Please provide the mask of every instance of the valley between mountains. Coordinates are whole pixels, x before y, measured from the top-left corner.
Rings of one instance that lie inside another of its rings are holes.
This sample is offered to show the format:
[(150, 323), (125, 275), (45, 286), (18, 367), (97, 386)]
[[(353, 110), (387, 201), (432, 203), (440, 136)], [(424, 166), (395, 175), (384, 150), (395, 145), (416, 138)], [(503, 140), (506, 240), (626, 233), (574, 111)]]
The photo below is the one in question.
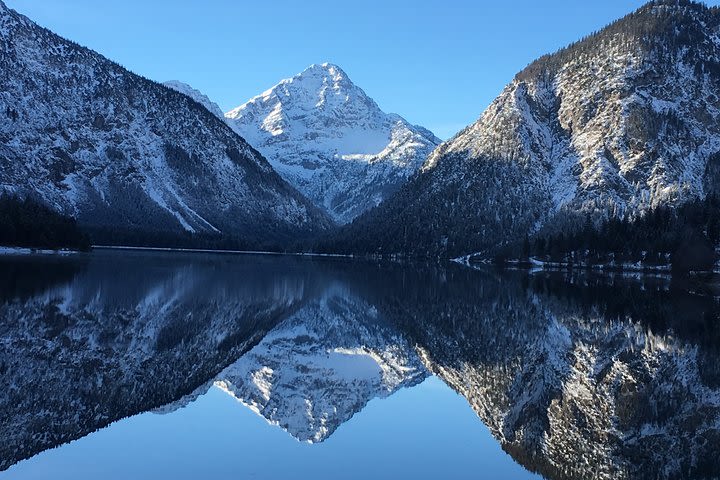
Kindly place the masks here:
[[(444, 143), (425, 127), (414, 125), (398, 114), (384, 112), (341, 67), (330, 63), (312, 65), (225, 113), (205, 94), (175, 79), (161, 84), (132, 73), (95, 52), (56, 35), (0, 3), (0, 218), (11, 227), (0, 235), (2, 245), (33, 247), (73, 247), (92, 244), (286, 251), (443, 258), (471, 256), (476, 260), (626, 266), (712, 270), (720, 237), (719, 187), (720, 165), (720, 10), (686, 0), (654, 0), (602, 29), (557, 52), (542, 57), (520, 71), (475, 122)], [(58, 217), (41, 228), (29, 219), (39, 211)]]

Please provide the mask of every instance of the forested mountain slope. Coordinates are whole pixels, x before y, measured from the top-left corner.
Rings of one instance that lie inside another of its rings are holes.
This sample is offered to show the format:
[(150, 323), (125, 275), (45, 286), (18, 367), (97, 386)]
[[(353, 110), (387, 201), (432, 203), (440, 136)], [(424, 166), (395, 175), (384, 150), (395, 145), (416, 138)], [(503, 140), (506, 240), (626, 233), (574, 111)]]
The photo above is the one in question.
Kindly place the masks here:
[(20, 197), (31, 196), (58, 211), (75, 217), (80, 225), (92, 233), (95, 241), (163, 244), (203, 242), (253, 248), (277, 245), (327, 229), (331, 221), (275, 173), (265, 159), (222, 121), (197, 102), (176, 91), (136, 75), (96, 53), (57, 36), (0, 3), (0, 134), (0, 190)]
[(572, 229), (588, 216), (594, 221), (611, 216), (636, 216), (656, 206), (675, 206), (718, 190), (720, 166), (720, 63), (719, 10), (684, 0), (657, 0), (592, 35), (552, 55), (542, 57), (520, 72), (475, 123), (436, 149), (416, 176), (389, 201), (356, 220), (329, 249), (344, 251), (456, 256), (477, 252), (491, 254), (499, 248), (521, 242), (526, 234)]

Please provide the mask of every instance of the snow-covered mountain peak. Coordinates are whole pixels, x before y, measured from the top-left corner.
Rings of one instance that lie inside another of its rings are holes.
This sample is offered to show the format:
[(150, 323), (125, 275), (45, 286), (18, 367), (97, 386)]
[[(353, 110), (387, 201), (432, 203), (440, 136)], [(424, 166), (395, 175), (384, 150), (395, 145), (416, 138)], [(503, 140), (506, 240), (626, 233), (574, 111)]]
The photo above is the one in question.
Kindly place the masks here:
[(200, 91), (183, 82), (175, 80), (163, 82), (164, 85), (189, 97), (203, 106), (217, 117), (224, 120), (224, 115), (220, 107), (207, 96)]
[(341, 223), (346, 223), (362, 212), (375, 206), (392, 193), (413, 173), (417, 170), (430, 152), (440, 141), (426, 129), (414, 126), (398, 115), (385, 113), (338, 65), (324, 63), (312, 65), (299, 74), (284, 80), (225, 115), (231, 127), (262, 153), (282, 176)]
[[(265, 118), (259, 129), (258, 135), (263, 131), (275, 136), (300, 134), (308, 129), (318, 130), (332, 117), (339, 117), (346, 126), (370, 127), (385, 115), (373, 100), (368, 97), (362, 89), (356, 86), (342, 69), (329, 63), (312, 65), (300, 73), (290, 78), (282, 80), (273, 87), (226, 114), (228, 118), (241, 125), (263, 114)], [(370, 144), (365, 143), (335, 144), (336, 147), (349, 146), (354, 153), (377, 153), (382, 150), (383, 138), (377, 138)], [(254, 134), (250, 139), (259, 136)], [(332, 137), (332, 131), (327, 133)]]
[(324, 86), (330, 86), (336, 89), (344, 88), (346, 89), (357, 88), (352, 82), (349, 77), (339, 66), (328, 63), (312, 64), (301, 72), (293, 76), (279, 81), (276, 85), (250, 100), (266, 97), (280, 90), (279, 87), (290, 85), (297, 91), (301, 89), (311, 93), (316, 93)]
[(343, 85), (349, 87), (354, 86), (345, 72), (337, 65), (326, 62), (321, 64), (312, 64), (302, 72), (291, 78), (292, 79), (284, 80), (288, 82), (297, 81), (301, 81), (311, 79), (319, 79), (334, 86), (338, 86)]

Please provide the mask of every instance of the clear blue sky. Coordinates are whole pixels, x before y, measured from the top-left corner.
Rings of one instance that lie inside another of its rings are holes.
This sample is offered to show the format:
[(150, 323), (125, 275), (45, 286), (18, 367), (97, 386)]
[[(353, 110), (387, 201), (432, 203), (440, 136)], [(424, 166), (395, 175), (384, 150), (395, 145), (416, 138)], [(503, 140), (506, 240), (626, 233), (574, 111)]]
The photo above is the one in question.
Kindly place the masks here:
[(206, 0), (6, 0), (6, 4), (60, 34), (97, 51), (134, 71), (157, 81), (180, 79), (203, 91), (226, 111), (314, 63), (331, 62), (338, 65), (386, 111), (398, 113), (446, 138), (475, 120), (518, 71), (541, 54), (549, 53), (634, 10), (644, 3), (640, 0), (558, 1), (514, 0), (495, 2), (455, 0), (365, 0), (356, 3), (333, 0)]

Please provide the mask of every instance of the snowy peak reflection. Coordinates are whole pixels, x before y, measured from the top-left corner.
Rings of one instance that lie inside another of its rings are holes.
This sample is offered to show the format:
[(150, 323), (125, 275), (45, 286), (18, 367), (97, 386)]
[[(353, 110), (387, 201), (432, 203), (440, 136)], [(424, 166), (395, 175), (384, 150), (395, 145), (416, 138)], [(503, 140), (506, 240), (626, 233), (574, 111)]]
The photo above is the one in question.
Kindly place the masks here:
[(404, 337), (379, 318), (377, 310), (341, 284), (337, 283), (330, 286), (319, 298), (308, 303), (266, 335), (260, 343), (220, 374), (215, 384), (273, 424), (279, 426), (299, 440), (314, 443), (323, 441), (374, 398), (385, 398), (401, 388), (416, 385), (427, 377), (426, 371), (416, 354)]

